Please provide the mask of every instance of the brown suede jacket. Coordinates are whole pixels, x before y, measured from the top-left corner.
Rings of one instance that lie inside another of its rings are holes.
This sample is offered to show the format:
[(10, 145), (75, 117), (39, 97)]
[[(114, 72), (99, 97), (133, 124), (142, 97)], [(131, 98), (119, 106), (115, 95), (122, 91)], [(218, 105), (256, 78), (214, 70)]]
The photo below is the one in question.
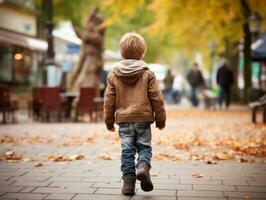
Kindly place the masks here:
[(156, 121), (156, 127), (161, 129), (165, 127), (166, 115), (163, 98), (160, 90), (154, 73), (147, 68), (147, 64), (143, 61), (135, 60), (123, 60), (120, 62), (120, 66), (116, 67), (108, 76), (108, 84), (105, 95), (104, 104), (104, 117), (107, 128), (110, 130), (114, 127), (114, 123), (133, 122), (152, 122)]

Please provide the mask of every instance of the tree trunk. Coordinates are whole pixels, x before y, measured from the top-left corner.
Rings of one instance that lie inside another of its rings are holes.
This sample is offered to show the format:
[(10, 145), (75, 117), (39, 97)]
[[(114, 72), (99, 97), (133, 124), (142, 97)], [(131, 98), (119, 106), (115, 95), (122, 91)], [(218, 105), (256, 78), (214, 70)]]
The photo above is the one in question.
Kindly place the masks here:
[(226, 49), (225, 56), (228, 60), (232, 70), (233, 74), (233, 75), (234, 85), (233, 83), (231, 94), (232, 92), (232, 100), (235, 102), (240, 100), (240, 96), (238, 88), (238, 52), (238, 43), (232, 43), (232, 42), (229, 37), (225, 39)]
[(251, 48), (252, 36), (249, 27), (248, 21), (250, 14), (251, 16), (251, 11), (249, 6), (246, 0), (241, 0), (242, 11), (244, 18), (244, 22), (243, 26), (244, 36), (244, 71), (245, 89), (244, 87), (245, 93), (244, 101), (247, 102), (248, 102), (249, 98), (249, 94), (251, 87)]

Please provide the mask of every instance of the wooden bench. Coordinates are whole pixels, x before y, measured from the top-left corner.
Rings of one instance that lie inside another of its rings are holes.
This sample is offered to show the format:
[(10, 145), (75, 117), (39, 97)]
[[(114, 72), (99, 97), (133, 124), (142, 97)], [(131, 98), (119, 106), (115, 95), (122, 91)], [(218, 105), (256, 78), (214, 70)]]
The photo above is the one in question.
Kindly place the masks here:
[(251, 111), (252, 113), (252, 123), (256, 123), (256, 114), (259, 109), (262, 109), (263, 121), (263, 123), (266, 123), (266, 94), (264, 95), (257, 101), (251, 102), (249, 105), (249, 107), (253, 110)]

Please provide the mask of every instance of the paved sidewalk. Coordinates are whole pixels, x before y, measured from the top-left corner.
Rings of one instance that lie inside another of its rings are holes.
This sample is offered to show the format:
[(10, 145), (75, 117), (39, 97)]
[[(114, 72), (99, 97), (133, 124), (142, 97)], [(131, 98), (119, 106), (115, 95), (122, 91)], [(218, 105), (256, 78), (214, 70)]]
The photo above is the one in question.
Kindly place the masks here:
[[(127, 199), (138, 200), (145, 199), (168, 200), (178, 200), (209, 199), (213, 200), (234, 199), (266, 199), (266, 165), (251, 163), (241, 164), (234, 162), (224, 162), (214, 165), (207, 165), (200, 162), (182, 162), (178, 163), (157, 161), (153, 161), (152, 175), (152, 179), (154, 183), (154, 190), (148, 193), (142, 192), (137, 181), (136, 196), (130, 198), (120, 195), (122, 185), (119, 165), (119, 161), (106, 161), (100, 160), (92, 162), (84, 161), (77, 161), (66, 164), (47, 162), (41, 167), (36, 167), (30, 163), (26, 163), (14, 164), (1, 162), (0, 167), (0, 199), (44, 199), (101, 200), (113, 200)], [(200, 174), (204, 177), (198, 178), (191, 176), (196, 173)]]
[[(122, 200), (126, 199), (139, 200), (189, 200), (260, 199), (266, 199), (266, 159), (264, 155), (266, 127), (261, 124), (255, 126), (250, 123), (250, 113), (246, 110), (237, 108), (228, 112), (224, 111), (183, 110), (172, 106), (168, 111), (167, 127), (161, 132), (153, 128), (153, 159), (151, 172), (154, 188), (153, 192), (146, 193), (141, 190), (137, 181), (136, 195), (132, 197), (120, 196), (122, 184), (120, 168), (120, 141), (117, 133), (111, 133), (107, 131), (103, 123), (36, 123), (24, 121), (17, 124), (0, 126), (0, 158), (3, 158), (3, 153), (12, 151), (23, 158), (17, 163), (9, 163), (5, 160), (0, 161), (0, 199), (20, 199), (29, 200), (33, 199), (68, 200)], [(85, 155), (85, 159), (66, 162), (57, 162), (49, 161), (49, 156), (57, 156), (60, 155), (66, 156)], [(215, 163), (206, 164), (207, 159), (217, 157)]]

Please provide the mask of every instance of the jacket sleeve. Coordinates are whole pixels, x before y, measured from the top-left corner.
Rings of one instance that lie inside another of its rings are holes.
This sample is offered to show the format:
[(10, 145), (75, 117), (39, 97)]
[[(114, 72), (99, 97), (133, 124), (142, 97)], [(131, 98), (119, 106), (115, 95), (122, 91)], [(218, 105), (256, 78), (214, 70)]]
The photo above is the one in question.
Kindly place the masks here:
[(160, 90), (155, 76), (154, 73), (150, 73), (149, 80), (148, 88), (148, 92), (149, 98), (151, 102), (153, 110), (155, 113), (155, 115), (156, 127), (161, 128), (165, 128), (166, 114), (164, 106), (164, 102), (162, 94)]
[(107, 88), (105, 93), (104, 102), (104, 118), (107, 129), (109, 130), (113, 128), (115, 120), (115, 113), (116, 95), (116, 91), (115, 87), (113, 83), (112, 76), (113, 78), (112, 74), (110, 74), (107, 79)]

